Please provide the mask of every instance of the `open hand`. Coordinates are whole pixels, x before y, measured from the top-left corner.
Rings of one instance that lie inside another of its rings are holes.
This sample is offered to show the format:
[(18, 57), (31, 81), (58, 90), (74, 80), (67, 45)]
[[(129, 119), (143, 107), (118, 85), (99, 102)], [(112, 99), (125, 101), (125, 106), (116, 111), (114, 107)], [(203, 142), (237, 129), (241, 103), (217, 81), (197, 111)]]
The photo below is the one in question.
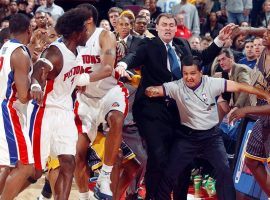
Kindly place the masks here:
[(231, 38), (234, 28), (235, 29), (239, 26), (232, 23), (231, 23), (227, 25), (220, 30), (218, 37), (220, 40), (224, 42), (226, 40), (230, 38)]
[(125, 68), (126, 67), (120, 66), (122, 65), (117, 65), (115, 69), (115, 72), (118, 73), (119, 76), (121, 77), (125, 77), (129, 80), (131, 80), (132, 79), (128, 73), (127, 72)]

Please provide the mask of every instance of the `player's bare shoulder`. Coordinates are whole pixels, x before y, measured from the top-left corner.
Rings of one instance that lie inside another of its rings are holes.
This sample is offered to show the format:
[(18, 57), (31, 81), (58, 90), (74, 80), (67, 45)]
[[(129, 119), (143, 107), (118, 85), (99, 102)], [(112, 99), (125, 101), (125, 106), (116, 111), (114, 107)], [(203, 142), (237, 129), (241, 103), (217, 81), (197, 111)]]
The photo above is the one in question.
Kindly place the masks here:
[(30, 67), (31, 63), (30, 56), (28, 52), (27, 51), (26, 47), (22, 47), (22, 46), (15, 49), (11, 55), (11, 66), (13, 69), (19, 67), (28, 67), (26, 68)]
[(116, 47), (116, 38), (114, 34), (115, 33), (110, 32), (112, 31), (103, 30), (102, 31), (99, 38), (101, 47), (107, 44), (110, 45), (112, 45), (112, 47)]

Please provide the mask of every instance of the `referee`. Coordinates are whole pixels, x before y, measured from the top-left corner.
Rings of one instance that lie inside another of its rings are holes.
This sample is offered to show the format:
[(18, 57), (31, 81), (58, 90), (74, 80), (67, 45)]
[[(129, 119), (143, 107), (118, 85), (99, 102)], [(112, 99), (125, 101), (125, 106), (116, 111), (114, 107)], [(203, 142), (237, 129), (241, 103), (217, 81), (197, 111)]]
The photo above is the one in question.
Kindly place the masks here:
[(252, 87), (220, 78), (214, 78), (202, 75), (200, 65), (200, 61), (197, 57), (188, 56), (183, 59), (183, 69), (182, 67), (183, 78), (179, 80), (163, 84), (162, 86), (153, 86), (146, 88), (145, 94), (149, 97), (153, 97), (168, 96), (176, 101), (181, 120), (177, 129), (177, 135), (171, 151), (170, 152), (169, 161), (165, 172), (161, 181), (160, 180), (158, 191), (155, 200), (169, 200), (172, 190), (177, 184), (178, 178), (187, 166), (198, 154), (202, 154), (204, 158), (208, 160), (215, 169), (217, 176), (217, 183), (216, 185), (218, 200), (235, 200), (235, 191), (232, 176), (222, 138), (216, 127), (219, 122), (218, 112), (215, 98), (224, 92), (248, 92), (269, 100), (270, 98), (269, 94), (261, 90), (258, 90)]

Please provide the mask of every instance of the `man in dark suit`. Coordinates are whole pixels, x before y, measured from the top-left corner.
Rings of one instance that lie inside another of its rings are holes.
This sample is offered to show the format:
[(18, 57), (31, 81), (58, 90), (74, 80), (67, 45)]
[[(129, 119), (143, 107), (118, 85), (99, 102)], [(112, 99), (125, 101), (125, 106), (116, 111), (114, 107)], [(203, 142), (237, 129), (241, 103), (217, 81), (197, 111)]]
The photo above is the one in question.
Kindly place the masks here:
[[(138, 66), (142, 66), (142, 79), (136, 95), (133, 110), (134, 117), (139, 129), (140, 134), (144, 137), (147, 145), (147, 151), (148, 155), (147, 168), (145, 179), (147, 194), (145, 199), (153, 199), (154, 195), (163, 172), (165, 170), (171, 145), (174, 138), (174, 131), (176, 126), (179, 122), (179, 115), (176, 105), (174, 101), (165, 97), (152, 99), (148, 98), (144, 93), (145, 89), (149, 86), (156, 86), (174, 80), (181, 78), (181, 59), (185, 56), (194, 54), (202, 58), (204, 64), (211, 62), (216, 57), (222, 46), (224, 41), (230, 36), (234, 25), (230, 24), (221, 31), (219, 36), (209, 48), (201, 52), (192, 52), (187, 40), (174, 38), (177, 26), (175, 18), (170, 14), (163, 13), (156, 19), (156, 28), (159, 36), (151, 39), (145, 38), (142, 43), (135, 52), (127, 55), (122, 61), (118, 63), (116, 70), (121, 76), (128, 76), (125, 70)], [(183, 199), (187, 197), (174, 196), (175, 199)]]

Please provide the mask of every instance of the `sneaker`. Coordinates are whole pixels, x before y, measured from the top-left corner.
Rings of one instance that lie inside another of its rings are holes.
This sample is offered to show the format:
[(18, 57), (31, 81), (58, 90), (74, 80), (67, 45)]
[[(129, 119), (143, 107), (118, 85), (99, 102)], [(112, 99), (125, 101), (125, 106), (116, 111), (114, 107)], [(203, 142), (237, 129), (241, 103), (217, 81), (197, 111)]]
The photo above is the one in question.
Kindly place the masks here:
[(111, 173), (106, 172), (102, 170), (97, 180), (97, 183), (94, 189), (94, 195), (97, 199), (102, 200), (112, 200), (112, 192), (110, 188), (111, 181), (110, 177)]

